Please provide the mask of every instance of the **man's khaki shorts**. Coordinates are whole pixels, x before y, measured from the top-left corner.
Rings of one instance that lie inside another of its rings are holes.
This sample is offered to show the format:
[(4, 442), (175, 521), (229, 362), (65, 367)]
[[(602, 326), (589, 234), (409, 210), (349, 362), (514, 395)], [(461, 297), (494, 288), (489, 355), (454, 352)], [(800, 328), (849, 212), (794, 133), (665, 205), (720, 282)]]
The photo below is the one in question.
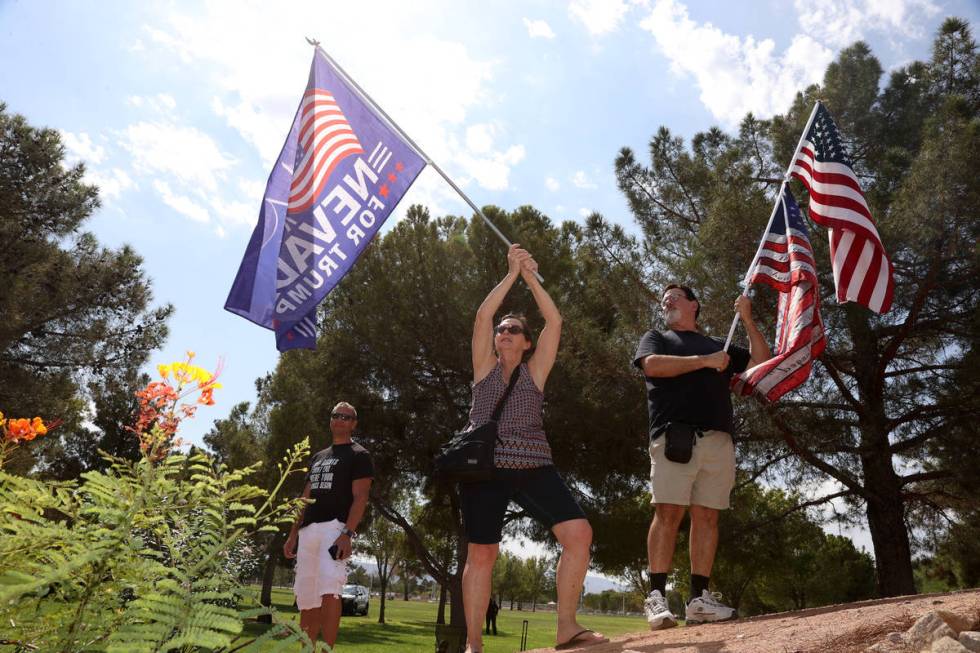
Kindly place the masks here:
[(649, 446), (651, 461), (651, 504), (663, 503), (688, 506), (695, 505), (721, 510), (730, 508), (730, 494), (735, 482), (735, 457), (734, 444), (730, 435), (725, 432), (710, 430), (696, 440), (691, 460), (686, 465), (670, 461), (665, 458), (665, 436), (658, 437)]
[(330, 594), (340, 596), (347, 577), (347, 562), (333, 559), (329, 553), (329, 548), (335, 543), (345, 525), (341, 522), (335, 519), (328, 522), (316, 522), (299, 529), (294, 590), (297, 605), (300, 610), (307, 610), (321, 607), (323, 595)]

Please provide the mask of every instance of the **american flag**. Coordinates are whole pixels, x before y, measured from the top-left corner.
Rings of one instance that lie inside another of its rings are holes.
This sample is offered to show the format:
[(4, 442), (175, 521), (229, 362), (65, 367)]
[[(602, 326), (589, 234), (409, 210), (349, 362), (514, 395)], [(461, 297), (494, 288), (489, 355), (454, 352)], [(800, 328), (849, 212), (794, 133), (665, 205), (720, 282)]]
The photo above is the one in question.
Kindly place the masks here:
[(855, 301), (880, 314), (890, 310), (894, 291), (893, 268), (882, 244), (875, 224), (836, 125), (826, 108), (818, 102), (815, 110), (816, 114), (791, 171), (792, 175), (804, 183), (810, 194), (808, 208), (812, 220), (829, 230), (831, 262), (839, 302)]
[(358, 139), (333, 96), (325, 90), (314, 88), (306, 91), (300, 110), (301, 121), (296, 160), (288, 203), (288, 214), (297, 213), (308, 210), (317, 200), (335, 167), (346, 157), (364, 152)]
[(826, 343), (819, 313), (819, 298), (813, 253), (808, 237), (808, 230), (800, 210), (786, 185), (771, 223), (764, 237), (760, 255), (749, 276), (749, 283), (765, 283), (779, 292), (775, 349), (774, 357), (732, 378), (732, 391), (742, 395), (756, 394), (768, 401), (774, 401), (806, 380), (812, 368), (812, 361), (822, 353)]

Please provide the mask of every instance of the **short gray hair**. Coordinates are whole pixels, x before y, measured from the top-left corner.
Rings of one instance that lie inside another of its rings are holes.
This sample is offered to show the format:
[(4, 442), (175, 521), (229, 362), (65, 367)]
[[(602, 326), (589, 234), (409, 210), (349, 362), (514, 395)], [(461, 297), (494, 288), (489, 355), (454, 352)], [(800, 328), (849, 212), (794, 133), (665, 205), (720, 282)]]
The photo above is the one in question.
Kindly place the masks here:
[(335, 405), (331, 412), (334, 412), (338, 408), (342, 407), (349, 408), (352, 412), (356, 420), (357, 417), (357, 411), (353, 405), (345, 401), (342, 401)]

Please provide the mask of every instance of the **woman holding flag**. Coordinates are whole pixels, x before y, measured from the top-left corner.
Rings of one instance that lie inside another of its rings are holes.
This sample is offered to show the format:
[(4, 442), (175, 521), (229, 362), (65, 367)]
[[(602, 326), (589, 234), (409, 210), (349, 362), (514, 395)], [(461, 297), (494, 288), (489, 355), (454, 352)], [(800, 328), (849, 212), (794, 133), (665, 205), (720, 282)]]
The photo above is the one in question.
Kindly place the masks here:
[[(505, 512), (510, 501), (518, 503), (528, 514), (552, 530), (562, 549), (556, 575), (558, 601), (556, 649), (577, 648), (608, 642), (607, 638), (580, 626), (576, 619), (576, 608), (588, 565), (592, 530), (582, 510), (553, 465), (542, 418), (543, 390), (557, 355), (562, 322), (561, 313), (536, 276), (537, 264), (528, 252), (516, 244), (509, 247), (507, 275), (487, 296), (476, 313), (472, 341), (473, 381), (470, 426), (475, 428), (489, 421), (494, 408), (513, 382), (499, 419), (494, 476), (490, 480), (461, 483), (459, 489), (465, 530), (468, 540), (467, 559), (463, 574), (463, 598), (467, 627), (467, 653), (482, 653), (482, 628), (490, 596), (492, 571), (499, 549)], [(508, 313), (493, 327), (494, 316), (519, 275), (526, 282), (545, 321), (536, 348), (525, 317)]]

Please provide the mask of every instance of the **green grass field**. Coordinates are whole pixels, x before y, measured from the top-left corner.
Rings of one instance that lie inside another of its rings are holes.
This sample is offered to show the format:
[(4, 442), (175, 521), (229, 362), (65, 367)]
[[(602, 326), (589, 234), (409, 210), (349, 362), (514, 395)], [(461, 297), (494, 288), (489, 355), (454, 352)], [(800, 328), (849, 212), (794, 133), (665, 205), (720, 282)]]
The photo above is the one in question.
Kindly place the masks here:
[[(342, 618), (337, 646), (339, 653), (433, 653), (435, 641), (434, 634), (437, 604), (417, 601), (406, 602), (400, 599), (386, 601), (386, 624), (377, 623), (380, 600), (372, 596), (368, 616), (346, 616)], [(529, 620), (527, 649), (554, 645), (555, 616), (553, 612), (512, 611), (505, 609), (497, 615), (498, 636), (485, 636), (485, 653), (512, 653), (520, 650), (522, 621)], [(609, 636), (645, 630), (646, 622), (642, 616), (587, 615), (580, 616), (580, 623)], [(293, 602), (292, 591), (284, 589), (274, 589), (273, 602), (282, 615), (297, 619), (298, 613)], [(249, 625), (249, 631), (255, 634), (262, 633), (259, 625)]]

